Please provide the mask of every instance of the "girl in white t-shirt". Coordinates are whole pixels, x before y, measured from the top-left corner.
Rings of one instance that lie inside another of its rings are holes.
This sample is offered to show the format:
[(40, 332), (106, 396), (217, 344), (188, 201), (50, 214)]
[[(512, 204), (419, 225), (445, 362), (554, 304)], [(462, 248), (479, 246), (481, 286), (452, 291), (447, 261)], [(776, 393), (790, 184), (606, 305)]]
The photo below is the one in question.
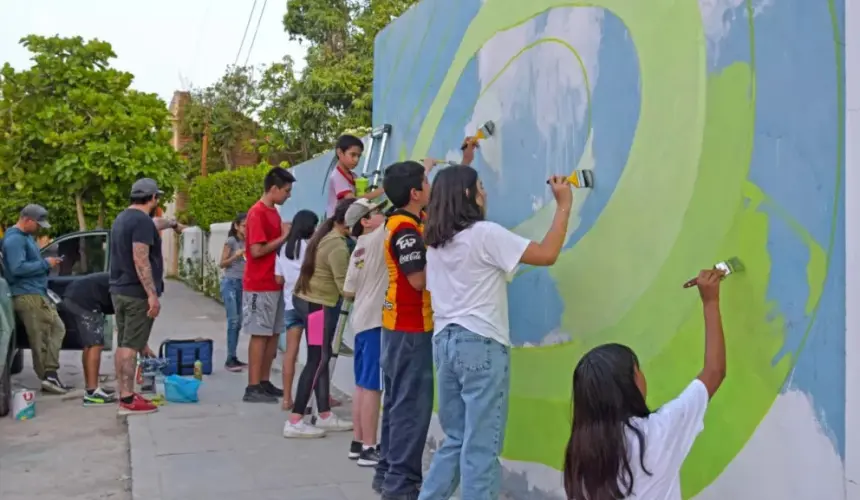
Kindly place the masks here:
[(500, 483), (499, 456), (503, 446), (508, 403), (510, 366), (507, 277), (521, 263), (546, 267), (556, 261), (565, 239), (572, 201), (571, 187), (564, 177), (552, 177), (549, 182), (556, 202), (556, 211), (551, 227), (541, 243), (532, 242), (493, 222), (485, 221), (487, 196), (475, 170), (467, 165), (446, 167), (437, 174), (432, 187), (424, 236), (427, 245), (426, 286), (430, 292), (434, 324), (433, 350), (439, 400), (439, 421), (446, 436), (442, 445), (435, 453), (430, 470), (422, 485), (419, 498), (423, 500), (449, 499), (460, 484), (462, 498), (471, 500), (498, 499)]
[(703, 305), (705, 324), (705, 359), (703, 369), (678, 397), (654, 412), (650, 411), (646, 403), (646, 382), (635, 354), (629, 347), (617, 344), (607, 344), (594, 348), (579, 361), (573, 375), (573, 395), (574, 411), (571, 435), (567, 446), (564, 470), (564, 484), (568, 500), (613, 500), (625, 498), (644, 500), (681, 500), (680, 469), (696, 438), (703, 428), (704, 417), (709, 401), (724, 379), (726, 370), (725, 347), (719, 307), (719, 287), (723, 273), (718, 270), (704, 270), (684, 287), (698, 286)]
[(278, 252), (276, 260), (276, 279), (283, 284), (284, 294), (286, 337), (285, 354), (283, 358), (282, 376), (285, 389), (285, 395), (282, 403), (284, 410), (291, 410), (293, 405), (292, 391), (295, 368), (301, 336), (305, 326), (294, 310), (292, 300), (294, 286), (298, 279), (304, 255), (304, 249), (315, 230), (319, 220), (316, 214), (309, 210), (300, 210), (294, 217), (286, 240)]

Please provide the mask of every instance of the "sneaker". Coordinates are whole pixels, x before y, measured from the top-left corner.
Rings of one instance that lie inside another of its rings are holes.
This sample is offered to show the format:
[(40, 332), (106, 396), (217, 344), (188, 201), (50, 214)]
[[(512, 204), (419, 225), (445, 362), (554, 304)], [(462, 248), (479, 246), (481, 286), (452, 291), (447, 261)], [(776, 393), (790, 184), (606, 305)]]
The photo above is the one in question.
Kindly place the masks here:
[(56, 374), (52, 374), (46, 376), (41, 382), (42, 391), (60, 395), (68, 393), (71, 387), (64, 385)]
[(276, 397), (268, 393), (260, 386), (247, 386), (242, 401), (250, 403), (277, 403), (278, 401)]
[(276, 387), (269, 381), (261, 381), (260, 385), (263, 389), (265, 393), (275, 397), (283, 397), (284, 393), (282, 389)]
[(158, 408), (152, 403), (136, 393), (132, 397), (132, 403), (126, 403), (121, 400), (119, 404), (118, 415), (122, 416), (138, 414), (147, 414), (157, 412)]
[(326, 431), (317, 427), (308, 424), (301, 420), (296, 423), (291, 423), (288, 419), (284, 426), (283, 433), (284, 438), (320, 438), (325, 437)]
[(353, 424), (351, 421), (343, 420), (332, 412), (328, 418), (317, 417), (316, 426), (324, 430), (333, 432), (348, 431), (353, 430)]
[(357, 461), (357, 465), (361, 467), (374, 467), (379, 463), (380, 459), (379, 455), (375, 447), (369, 448), (363, 448)]
[(362, 443), (358, 441), (353, 440), (350, 445), (348, 456), (349, 460), (356, 460), (360, 457), (363, 447)]
[(380, 476), (378, 473), (374, 475), (372, 482), (372, 490), (376, 493), (382, 495), (382, 488), (384, 480), (384, 476)]
[(227, 371), (236, 372), (242, 371), (243, 367), (236, 358), (228, 358), (224, 366)]
[(116, 402), (116, 397), (115, 393), (109, 393), (101, 388), (98, 388), (92, 391), (87, 391), (83, 397), (83, 406), (87, 407), (92, 406), (102, 406), (111, 404)]
[(243, 367), (243, 368), (248, 366), (247, 363), (244, 362), (240, 360), (236, 357), (234, 357), (233, 360), (238, 366)]

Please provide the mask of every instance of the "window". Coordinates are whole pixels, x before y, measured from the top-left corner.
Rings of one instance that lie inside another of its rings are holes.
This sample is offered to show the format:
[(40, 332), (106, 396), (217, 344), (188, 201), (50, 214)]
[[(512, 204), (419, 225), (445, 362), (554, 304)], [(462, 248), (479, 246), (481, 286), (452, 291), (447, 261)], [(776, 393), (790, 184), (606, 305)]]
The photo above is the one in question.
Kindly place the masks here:
[(90, 233), (60, 239), (44, 249), (42, 253), (44, 257), (62, 257), (63, 261), (57, 266), (51, 269), (50, 273), (51, 277), (81, 276), (99, 272), (107, 271), (107, 233)]

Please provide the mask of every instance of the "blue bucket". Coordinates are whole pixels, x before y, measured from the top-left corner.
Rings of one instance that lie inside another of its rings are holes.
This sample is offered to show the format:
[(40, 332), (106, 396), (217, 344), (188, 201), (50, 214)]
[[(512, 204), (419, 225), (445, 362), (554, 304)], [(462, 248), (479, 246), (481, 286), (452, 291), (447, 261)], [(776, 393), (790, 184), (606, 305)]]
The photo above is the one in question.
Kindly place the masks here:
[(198, 392), (202, 382), (193, 378), (186, 378), (175, 375), (169, 375), (164, 379), (165, 395), (165, 399), (170, 402), (181, 403), (195, 403), (199, 401)]

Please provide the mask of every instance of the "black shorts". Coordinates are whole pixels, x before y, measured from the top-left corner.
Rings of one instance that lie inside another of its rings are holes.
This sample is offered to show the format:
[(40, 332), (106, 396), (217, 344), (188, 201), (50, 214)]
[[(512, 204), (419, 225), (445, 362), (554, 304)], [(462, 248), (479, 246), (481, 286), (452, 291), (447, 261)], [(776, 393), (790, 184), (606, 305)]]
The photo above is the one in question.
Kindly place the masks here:
[(63, 299), (63, 307), (74, 317), (77, 330), (81, 338), (81, 342), (84, 347), (104, 346), (104, 333), (105, 317), (101, 312), (95, 311), (90, 311), (80, 306), (74, 302), (68, 299)]

